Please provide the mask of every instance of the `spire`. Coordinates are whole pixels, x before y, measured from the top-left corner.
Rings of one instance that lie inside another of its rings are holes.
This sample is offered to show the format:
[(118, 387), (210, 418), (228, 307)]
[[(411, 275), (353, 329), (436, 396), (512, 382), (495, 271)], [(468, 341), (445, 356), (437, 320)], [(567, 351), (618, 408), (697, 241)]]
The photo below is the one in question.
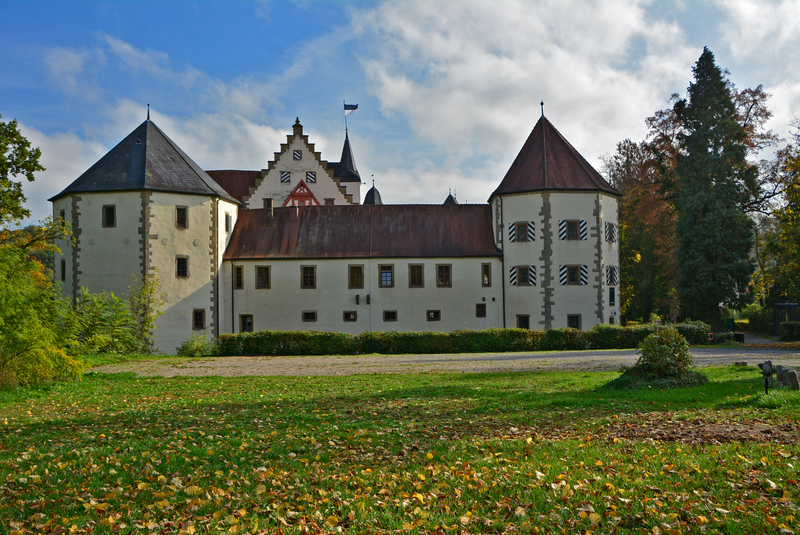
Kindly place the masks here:
[(354, 160), (350, 143), (348, 130), (346, 128), (346, 135), (340, 162), (336, 166), (334, 172), (334, 178), (339, 178), (341, 182), (362, 182)]
[(150, 105), (148, 102), (147, 107), (147, 119), (149, 122), (150, 118)]
[(446, 205), (456, 205), (459, 203), (458, 202), (454, 195), (452, 194), (452, 190), (449, 188), (447, 197), (443, 204)]
[(544, 117), (544, 104), (543, 99), (540, 103), (541, 109), (541, 117)]

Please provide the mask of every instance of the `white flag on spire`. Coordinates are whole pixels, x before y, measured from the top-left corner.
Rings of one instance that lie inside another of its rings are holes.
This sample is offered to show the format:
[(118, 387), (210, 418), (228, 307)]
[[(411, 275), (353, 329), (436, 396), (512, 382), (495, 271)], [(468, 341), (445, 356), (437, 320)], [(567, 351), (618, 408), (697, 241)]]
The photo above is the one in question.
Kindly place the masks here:
[(344, 107), (344, 116), (346, 116), (352, 113), (358, 109), (358, 104), (353, 105), (351, 104), (346, 104), (345, 102)]

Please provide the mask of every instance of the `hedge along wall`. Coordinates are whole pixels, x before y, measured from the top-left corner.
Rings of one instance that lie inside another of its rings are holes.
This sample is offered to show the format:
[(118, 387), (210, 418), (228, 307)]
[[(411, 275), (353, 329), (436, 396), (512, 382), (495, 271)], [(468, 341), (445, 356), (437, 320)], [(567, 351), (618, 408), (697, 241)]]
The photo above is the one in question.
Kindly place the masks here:
[(779, 325), (780, 341), (796, 341), (800, 340), (800, 322), (784, 322)]
[[(218, 337), (216, 354), (230, 356), (253, 355), (317, 355), (400, 354), (476, 353), (602, 349), (618, 349), (635, 348), (650, 334), (667, 326), (655, 325), (619, 326), (600, 324), (587, 331), (565, 328), (536, 331), (521, 329), (490, 329), (481, 331), (427, 332), (366, 332), (359, 335), (331, 332), (299, 331), (264, 331), (251, 333), (223, 334)], [(692, 345), (708, 343), (709, 330), (707, 325), (695, 324), (682, 324), (674, 326)]]

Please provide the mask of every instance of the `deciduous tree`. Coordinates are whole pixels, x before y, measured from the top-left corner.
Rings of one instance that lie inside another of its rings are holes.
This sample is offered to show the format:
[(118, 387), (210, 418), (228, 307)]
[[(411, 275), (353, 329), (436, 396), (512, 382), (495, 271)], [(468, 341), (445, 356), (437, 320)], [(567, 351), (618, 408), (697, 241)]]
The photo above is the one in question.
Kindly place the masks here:
[(0, 120), (0, 228), (29, 216), (31, 212), (22, 205), (26, 199), (22, 191), (22, 183), (12, 179), (21, 177), (33, 182), (35, 172), (45, 170), (39, 162), (41, 153), (39, 148), (32, 148), (30, 141), (20, 133), (17, 121), (13, 120), (7, 123)]

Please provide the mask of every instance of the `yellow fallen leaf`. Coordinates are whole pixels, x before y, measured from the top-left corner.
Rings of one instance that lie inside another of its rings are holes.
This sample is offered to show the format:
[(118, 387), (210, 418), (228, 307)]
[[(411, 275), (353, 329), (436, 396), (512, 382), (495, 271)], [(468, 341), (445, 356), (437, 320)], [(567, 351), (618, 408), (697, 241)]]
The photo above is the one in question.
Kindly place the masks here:
[(256, 487), (256, 493), (260, 495), (261, 494), (263, 494), (266, 490), (266, 486), (262, 484), (261, 484)]
[(334, 527), (338, 525), (338, 519), (336, 516), (332, 515), (328, 517), (327, 518), (326, 522), (329, 526)]
[(598, 523), (601, 521), (602, 517), (600, 514), (596, 513), (591, 513), (590, 512), (589, 517), (590, 522), (594, 523)]
[(430, 452), (428, 452), (426, 456), (428, 460), (429, 460), (433, 459), (434, 455)]

